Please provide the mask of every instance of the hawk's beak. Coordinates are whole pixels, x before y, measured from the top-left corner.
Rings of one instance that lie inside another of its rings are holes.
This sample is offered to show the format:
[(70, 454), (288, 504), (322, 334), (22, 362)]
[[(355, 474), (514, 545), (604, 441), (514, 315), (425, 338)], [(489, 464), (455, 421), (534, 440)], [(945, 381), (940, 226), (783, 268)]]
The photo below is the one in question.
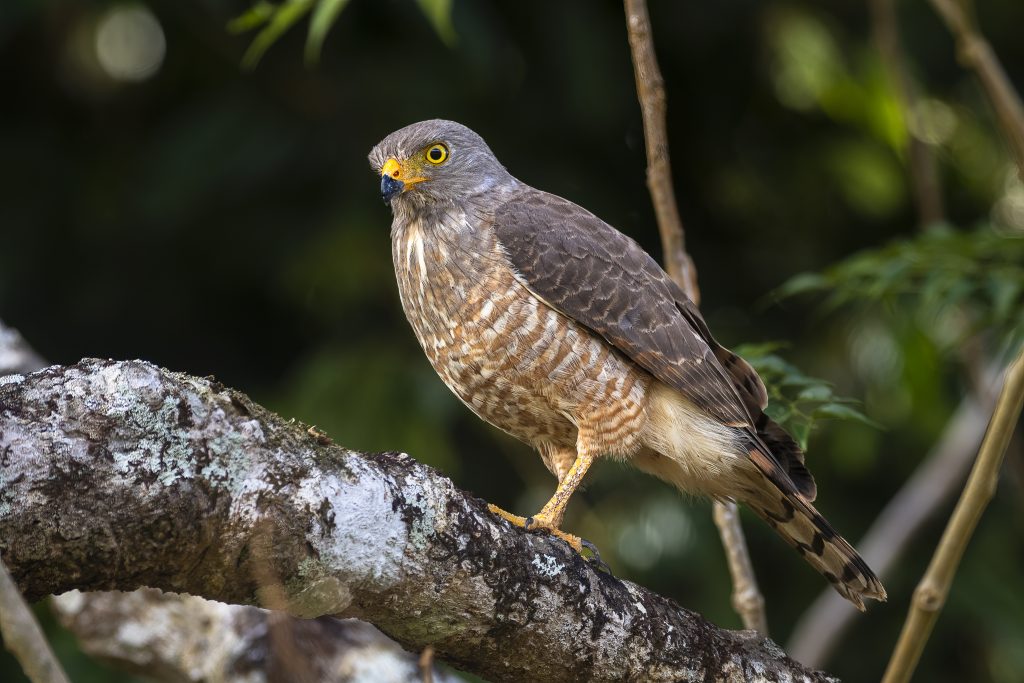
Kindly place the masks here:
[(381, 178), (381, 196), (385, 203), (389, 203), (392, 199), (403, 191), (405, 186), (404, 182), (394, 179), (391, 175), (383, 174)]
[(406, 170), (395, 158), (388, 158), (381, 169), (381, 196), (387, 204), (396, 196), (404, 191), (409, 187), (427, 179), (418, 176), (408, 178)]

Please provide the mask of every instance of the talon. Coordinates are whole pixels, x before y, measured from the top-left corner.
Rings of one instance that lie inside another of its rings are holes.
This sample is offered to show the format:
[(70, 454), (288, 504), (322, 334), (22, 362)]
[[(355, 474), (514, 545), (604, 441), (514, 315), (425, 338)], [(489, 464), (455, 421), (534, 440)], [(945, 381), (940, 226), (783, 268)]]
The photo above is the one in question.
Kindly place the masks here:
[(584, 556), (584, 559), (600, 571), (612, 575), (612, 572), (610, 568), (602, 559), (596, 545), (591, 542), (581, 538), (582, 547), (591, 553), (592, 557), (588, 557)]
[(528, 524), (529, 520), (519, 516), (512, 514), (493, 504), (488, 504), (487, 507), (490, 512), (507, 521), (515, 526), (526, 529)]

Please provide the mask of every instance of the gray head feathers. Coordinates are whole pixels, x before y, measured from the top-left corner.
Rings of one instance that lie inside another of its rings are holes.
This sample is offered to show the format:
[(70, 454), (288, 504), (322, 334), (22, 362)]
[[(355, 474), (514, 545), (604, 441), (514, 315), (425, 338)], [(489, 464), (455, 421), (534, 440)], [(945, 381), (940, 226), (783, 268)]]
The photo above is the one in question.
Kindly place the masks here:
[[(397, 162), (400, 175), (395, 175), (396, 179), (404, 181), (402, 190), (394, 192), (391, 206), (410, 205), (424, 206), (439, 203), (456, 203), (487, 191), (497, 186), (516, 182), (496, 158), (484, 140), (472, 130), (456, 122), (439, 119), (433, 119), (412, 124), (390, 134), (370, 151), (369, 160), (373, 170), (380, 175), (389, 159)], [(426, 155), (433, 145), (443, 145), (447, 156), (442, 163), (432, 163)]]

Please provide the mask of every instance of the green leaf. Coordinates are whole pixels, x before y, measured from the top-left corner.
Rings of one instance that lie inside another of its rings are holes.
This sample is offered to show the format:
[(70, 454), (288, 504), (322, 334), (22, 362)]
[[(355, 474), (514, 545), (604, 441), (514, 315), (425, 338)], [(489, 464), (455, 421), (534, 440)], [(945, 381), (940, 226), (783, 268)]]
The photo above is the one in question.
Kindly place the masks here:
[[(824, 305), (827, 310), (849, 305), (881, 307), (894, 316), (913, 316), (929, 324), (946, 319), (953, 308), (966, 322), (953, 339), (942, 338), (942, 346), (953, 349), (960, 340), (985, 328), (998, 344), (1014, 335), (1014, 313), (1024, 306), (1024, 238), (989, 225), (982, 225), (971, 231), (957, 230), (948, 225), (938, 224), (909, 239), (898, 240), (877, 249), (857, 253), (818, 274), (800, 274), (776, 289), (774, 295), (778, 299), (809, 291), (827, 291)], [(943, 330), (934, 326), (932, 334), (942, 336)]]
[(254, 68), (269, 47), (286, 31), (311, 10), (314, 0), (288, 0), (283, 5), (279, 6), (267, 25), (263, 28), (250, 45), (242, 59), (243, 68), (248, 69)]
[(811, 429), (811, 423), (808, 421), (800, 421), (802, 422), (793, 423), (789, 425), (790, 430), (793, 437), (797, 442), (801, 449), (806, 450)]
[(734, 351), (751, 364), (764, 381), (770, 400), (765, 412), (791, 434), (804, 449), (817, 419), (828, 417), (843, 419), (851, 419), (876, 426), (873, 422), (850, 406), (854, 401), (835, 396), (831, 384), (821, 379), (806, 375), (795, 366), (771, 351), (780, 348), (778, 343), (740, 345)]
[(822, 402), (832, 400), (832, 391), (829, 386), (818, 381), (801, 390), (797, 396), (797, 401), (813, 401)]
[(443, 42), (450, 47), (456, 43), (456, 36), (452, 22), (452, 0), (417, 0), (417, 4), (428, 19)]
[(250, 7), (247, 11), (231, 20), (226, 27), (228, 31), (235, 34), (247, 32), (265, 24), (274, 14), (277, 10), (277, 6), (264, 0), (261, 0)]
[(324, 41), (330, 29), (334, 24), (350, 0), (320, 0), (312, 14), (305, 50), (305, 58), (307, 65), (318, 63)]
[(779, 299), (792, 297), (807, 292), (824, 290), (829, 288), (831, 284), (828, 278), (821, 274), (817, 273), (801, 273), (794, 276), (784, 283), (774, 291), (773, 297)]
[(858, 410), (848, 405), (837, 403), (827, 403), (816, 408), (814, 412), (816, 417), (842, 419), (859, 422), (877, 428), (881, 428), (879, 424), (869, 418)]

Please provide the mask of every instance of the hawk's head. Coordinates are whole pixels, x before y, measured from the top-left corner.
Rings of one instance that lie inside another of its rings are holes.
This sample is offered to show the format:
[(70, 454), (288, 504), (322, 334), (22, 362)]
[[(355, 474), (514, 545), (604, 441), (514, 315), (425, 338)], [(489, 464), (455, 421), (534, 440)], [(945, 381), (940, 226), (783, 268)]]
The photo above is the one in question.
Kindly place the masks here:
[(496, 158), (482, 138), (470, 129), (456, 122), (436, 119), (412, 124), (390, 134), (370, 151), (369, 160), (374, 171), (380, 174), (382, 198), (389, 203), (398, 202), (422, 205), (442, 203), (456, 203), (504, 183), (512, 182), (512, 178)]

